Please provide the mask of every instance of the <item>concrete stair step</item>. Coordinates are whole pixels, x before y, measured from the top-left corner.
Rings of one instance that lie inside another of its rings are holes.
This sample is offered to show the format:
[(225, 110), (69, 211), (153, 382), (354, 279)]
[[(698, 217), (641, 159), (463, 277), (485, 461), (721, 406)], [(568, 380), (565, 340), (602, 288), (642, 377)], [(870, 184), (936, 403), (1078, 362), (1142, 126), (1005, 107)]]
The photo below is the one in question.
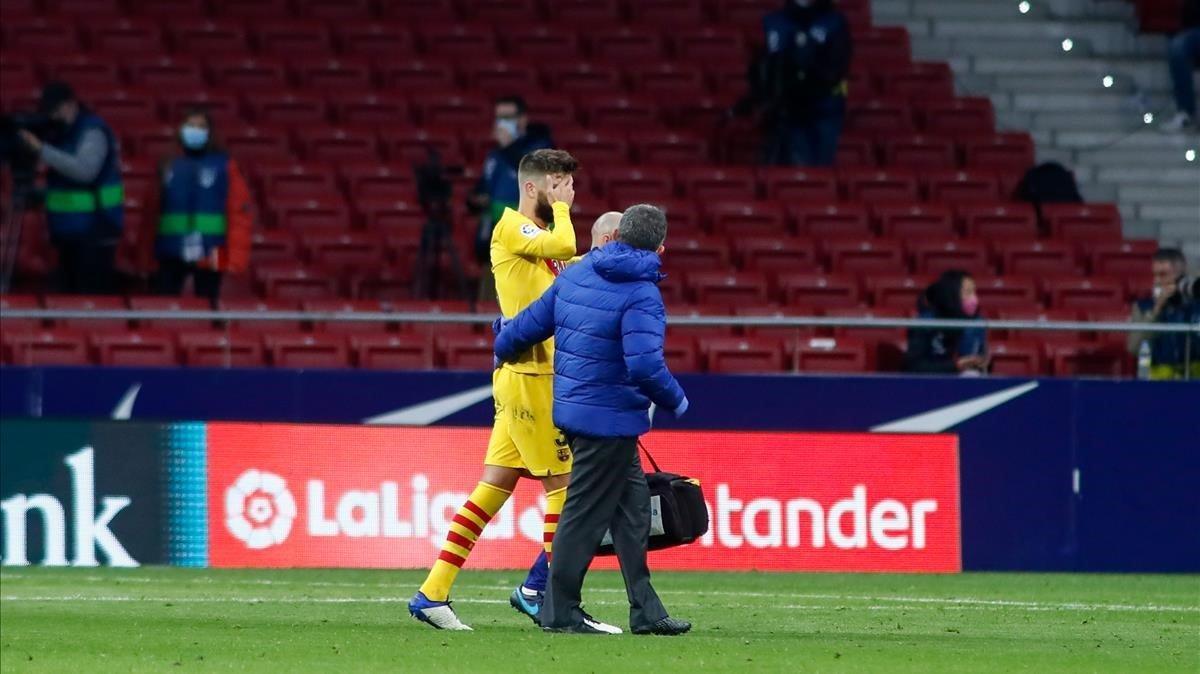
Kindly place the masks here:
[(1096, 167), (1096, 176), (1098, 180), (1133, 185), (1147, 184), (1191, 187), (1200, 195), (1200, 163), (1193, 167), (1167, 168), (1157, 167), (1153, 168), (1114, 166), (1104, 166)]
[(1159, 231), (1159, 223), (1155, 221), (1147, 221), (1131, 219), (1124, 219), (1122, 225), (1123, 234), (1127, 238), (1146, 239), (1159, 240), (1160, 236)]
[[(1161, 222), (1159, 228), (1159, 240), (1168, 241), (1178, 244), (1189, 244), (1193, 246), (1200, 246), (1200, 216), (1197, 216), (1197, 220), (1190, 221), (1186, 220), (1171, 220)], [(1193, 263), (1197, 260), (1193, 258)]]
[(1103, 148), (1152, 150), (1159, 152), (1161, 157), (1168, 162), (1172, 156), (1181, 164), (1185, 163), (1184, 156), (1185, 150), (1196, 147), (1196, 141), (1186, 136), (1165, 134), (1146, 127), (1143, 131), (1115, 138), (1111, 134), (1086, 131), (1060, 131), (1055, 134), (1055, 144), (1061, 147), (1076, 149)]
[(1121, 200), (1143, 203), (1190, 205), (1200, 211), (1200, 191), (1193, 185), (1180, 186), (1171, 186), (1163, 185), (1153, 186), (1120, 184), (1118, 188)]
[(1184, 232), (1200, 234), (1200, 210), (1193, 206), (1187, 205), (1146, 204), (1139, 207), (1138, 214), (1143, 218), (1180, 223), (1186, 223), (1190, 226), (1183, 229)]

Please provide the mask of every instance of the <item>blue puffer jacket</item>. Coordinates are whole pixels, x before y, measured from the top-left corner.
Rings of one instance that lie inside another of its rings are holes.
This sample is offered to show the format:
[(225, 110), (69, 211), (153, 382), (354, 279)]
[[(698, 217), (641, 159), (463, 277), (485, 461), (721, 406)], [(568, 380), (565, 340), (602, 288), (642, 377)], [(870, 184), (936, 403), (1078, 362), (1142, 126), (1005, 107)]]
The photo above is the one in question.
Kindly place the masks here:
[(685, 394), (664, 361), (665, 308), (658, 288), (660, 261), (659, 255), (616, 242), (590, 252), (583, 260), (565, 270), (542, 296), (508, 323), (496, 338), (495, 347), (497, 358), (506, 362), (551, 336), (555, 336), (554, 423), (566, 433), (596, 437), (628, 437), (642, 435), (650, 429), (648, 410), (652, 401), (664, 410), (674, 411), (684, 406)]

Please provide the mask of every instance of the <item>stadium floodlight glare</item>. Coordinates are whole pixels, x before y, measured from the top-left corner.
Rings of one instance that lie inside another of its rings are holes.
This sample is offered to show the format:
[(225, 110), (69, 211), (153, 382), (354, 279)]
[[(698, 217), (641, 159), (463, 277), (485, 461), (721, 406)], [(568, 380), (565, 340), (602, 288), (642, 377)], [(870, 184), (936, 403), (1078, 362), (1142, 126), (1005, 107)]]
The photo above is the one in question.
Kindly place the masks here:
[(1111, 88), (1114, 84), (1114, 80), (1113, 76), (1109, 75), (1105, 75), (1102, 80), (1102, 83), (1105, 88)]
[(1030, 3), (1026, 0), (1022, 0), (1018, 5), (1018, 10), (1021, 14), (1025, 14), (1029, 12), (1031, 7)]
[(1153, 123), (1154, 119), (1154, 115), (1150, 112), (1146, 112), (1143, 116), (1143, 120), (1145, 124), (1149, 124)]
[(1062, 40), (1061, 47), (1064, 52), (1068, 52), (1072, 50), (1074, 45), (1073, 40), (1069, 38)]
[(1195, 149), (1190, 149), (1185, 152), (1185, 160), (1189, 162), (1195, 162), (1197, 154)]

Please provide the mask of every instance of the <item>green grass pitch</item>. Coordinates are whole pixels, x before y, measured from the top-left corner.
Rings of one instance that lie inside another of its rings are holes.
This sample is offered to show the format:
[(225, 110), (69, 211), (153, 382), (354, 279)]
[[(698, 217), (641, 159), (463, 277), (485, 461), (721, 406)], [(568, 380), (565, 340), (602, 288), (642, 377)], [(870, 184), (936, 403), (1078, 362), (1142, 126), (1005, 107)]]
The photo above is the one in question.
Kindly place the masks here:
[[(149, 568), (133, 570), (27, 568), (0, 572), (0, 672), (252, 671), (257, 672), (644, 672), (745, 671), (780, 672), (1200, 672), (1200, 576), (985, 574), (946, 576), (658, 573), (654, 580), (672, 614), (695, 622), (693, 633), (680, 637), (546, 635), (508, 606), (507, 594), (524, 575), (519, 572), (464, 571), (455, 590), (456, 608), (474, 633), (442, 633), (409, 619), (405, 604), (424, 574), (413, 571), (284, 570), (232, 571)], [(588, 576), (586, 607), (598, 618), (624, 626), (628, 611), (618, 574), (598, 572)]]

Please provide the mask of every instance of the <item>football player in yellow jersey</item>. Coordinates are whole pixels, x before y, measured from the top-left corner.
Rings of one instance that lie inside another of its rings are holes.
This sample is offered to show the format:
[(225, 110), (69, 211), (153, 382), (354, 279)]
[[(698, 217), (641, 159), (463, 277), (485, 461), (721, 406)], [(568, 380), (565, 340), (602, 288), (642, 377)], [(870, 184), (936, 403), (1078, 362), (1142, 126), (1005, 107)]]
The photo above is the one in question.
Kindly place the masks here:
[[(553, 339), (535, 347), (520, 360), (502, 365), (493, 374), (495, 420), (485, 458), (482, 478), (453, 519), (441, 552), (423, 585), (409, 604), (410, 615), (438, 629), (471, 630), (457, 616), (449, 604), (450, 588), (485, 527), (507, 501), (522, 475), (541, 480), (547, 496), (543, 533), (545, 561), (539, 556), (530, 577), (546, 572), (544, 564), (552, 558), (552, 540), (563, 505), (571, 467), (571, 454), (565, 439), (552, 423)], [(511, 318), (543, 294), (558, 274), (576, 255), (576, 238), (569, 212), (574, 199), (573, 175), (579, 164), (568, 152), (543, 148), (523, 157), (517, 170), (520, 195), (517, 211), (507, 207), (493, 229), (490, 255), (502, 316)], [(541, 592), (527, 592), (525, 585), (514, 591), (510, 604), (536, 621)], [(619, 633), (619, 628), (592, 620), (590, 624), (598, 630)]]

